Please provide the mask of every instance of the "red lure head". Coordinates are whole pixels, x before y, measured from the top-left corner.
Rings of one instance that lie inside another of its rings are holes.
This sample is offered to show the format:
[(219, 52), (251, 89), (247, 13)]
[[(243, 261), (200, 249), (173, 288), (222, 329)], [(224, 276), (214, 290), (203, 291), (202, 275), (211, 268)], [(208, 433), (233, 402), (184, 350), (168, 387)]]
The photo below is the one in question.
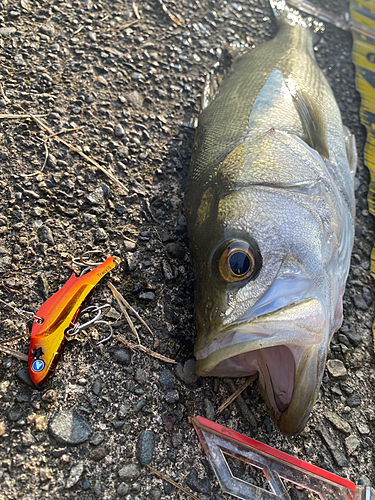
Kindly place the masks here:
[(91, 271), (79, 277), (73, 274), (65, 284), (40, 307), (32, 325), (28, 361), (30, 378), (36, 386), (43, 383), (52, 373), (63, 351), (66, 330), (73, 325), (84, 302), (97, 284), (104, 276), (121, 262), (118, 257), (113, 256), (108, 258)]

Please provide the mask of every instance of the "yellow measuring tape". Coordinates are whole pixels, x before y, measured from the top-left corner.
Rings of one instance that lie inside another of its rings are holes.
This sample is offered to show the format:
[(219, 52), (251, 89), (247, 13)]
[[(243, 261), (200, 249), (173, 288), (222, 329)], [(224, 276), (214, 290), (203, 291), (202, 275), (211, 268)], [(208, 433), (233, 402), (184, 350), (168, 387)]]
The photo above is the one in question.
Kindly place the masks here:
[[(353, 39), (352, 59), (356, 68), (356, 87), (361, 96), (360, 117), (361, 122), (366, 128), (367, 133), (364, 154), (364, 161), (370, 173), (370, 183), (368, 195), (368, 204), (370, 213), (375, 216), (375, 0), (351, 0), (349, 12)], [(371, 254), (371, 275), (375, 279), (375, 245)], [(375, 322), (373, 327), (374, 343), (375, 341)]]

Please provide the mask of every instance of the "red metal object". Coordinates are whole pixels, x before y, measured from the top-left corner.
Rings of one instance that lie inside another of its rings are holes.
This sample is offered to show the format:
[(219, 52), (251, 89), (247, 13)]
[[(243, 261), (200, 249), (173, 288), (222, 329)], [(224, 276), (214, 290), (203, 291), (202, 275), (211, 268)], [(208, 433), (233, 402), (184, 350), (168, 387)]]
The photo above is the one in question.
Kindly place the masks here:
[(88, 273), (78, 277), (73, 274), (69, 279), (57, 292), (44, 302), (38, 311), (32, 325), (28, 361), (30, 378), (36, 386), (43, 383), (53, 372), (62, 353), (65, 340), (65, 332), (73, 326), (85, 301), (98, 283), (107, 273), (116, 267), (120, 262), (119, 257), (111, 256)]

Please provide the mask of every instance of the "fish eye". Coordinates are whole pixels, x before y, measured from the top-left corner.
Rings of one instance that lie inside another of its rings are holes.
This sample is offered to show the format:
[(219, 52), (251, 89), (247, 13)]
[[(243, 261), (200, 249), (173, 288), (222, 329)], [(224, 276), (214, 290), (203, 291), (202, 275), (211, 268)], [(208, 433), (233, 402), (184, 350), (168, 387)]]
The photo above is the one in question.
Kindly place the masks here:
[(261, 256), (256, 242), (248, 242), (240, 240), (231, 240), (219, 248), (218, 263), (218, 270), (221, 278), (227, 282), (237, 282), (245, 280), (254, 279), (259, 273), (261, 266)]

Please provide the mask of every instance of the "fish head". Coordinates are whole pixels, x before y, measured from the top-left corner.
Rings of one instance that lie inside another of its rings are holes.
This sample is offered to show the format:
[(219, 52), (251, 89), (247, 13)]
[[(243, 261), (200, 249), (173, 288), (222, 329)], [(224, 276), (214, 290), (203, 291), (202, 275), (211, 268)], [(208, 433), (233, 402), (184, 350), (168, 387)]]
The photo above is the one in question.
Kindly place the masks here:
[[(341, 269), (345, 244), (351, 252), (351, 240), (340, 241), (345, 224), (345, 217), (341, 217), (339, 197), (330, 183), (323, 180), (321, 158), (296, 139), (293, 147), (300, 150), (298, 155), (290, 154), (291, 147), (282, 135), (277, 141), (272, 137), (272, 150), (267, 137), (267, 167), (272, 181), (256, 179), (246, 172), (264, 171), (264, 159), (259, 155), (250, 155), (243, 144), (238, 151), (234, 150), (219, 166), (214, 182), (206, 185), (195, 211), (191, 210), (191, 194), (187, 191), (187, 217), (195, 268), (195, 320), (198, 333), (195, 347), (196, 373), (201, 376), (240, 377), (259, 373), (259, 386), (275, 422), (285, 434), (296, 434), (302, 430), (317, 396), (323, 374), (327, 350), (331, 336), (342, 322), (342, 294), (346, 276)], [(252, 141), (251, 151), (263, 149), (256, 139)], [(258, 139), (264, 143), (264, 136)]]

